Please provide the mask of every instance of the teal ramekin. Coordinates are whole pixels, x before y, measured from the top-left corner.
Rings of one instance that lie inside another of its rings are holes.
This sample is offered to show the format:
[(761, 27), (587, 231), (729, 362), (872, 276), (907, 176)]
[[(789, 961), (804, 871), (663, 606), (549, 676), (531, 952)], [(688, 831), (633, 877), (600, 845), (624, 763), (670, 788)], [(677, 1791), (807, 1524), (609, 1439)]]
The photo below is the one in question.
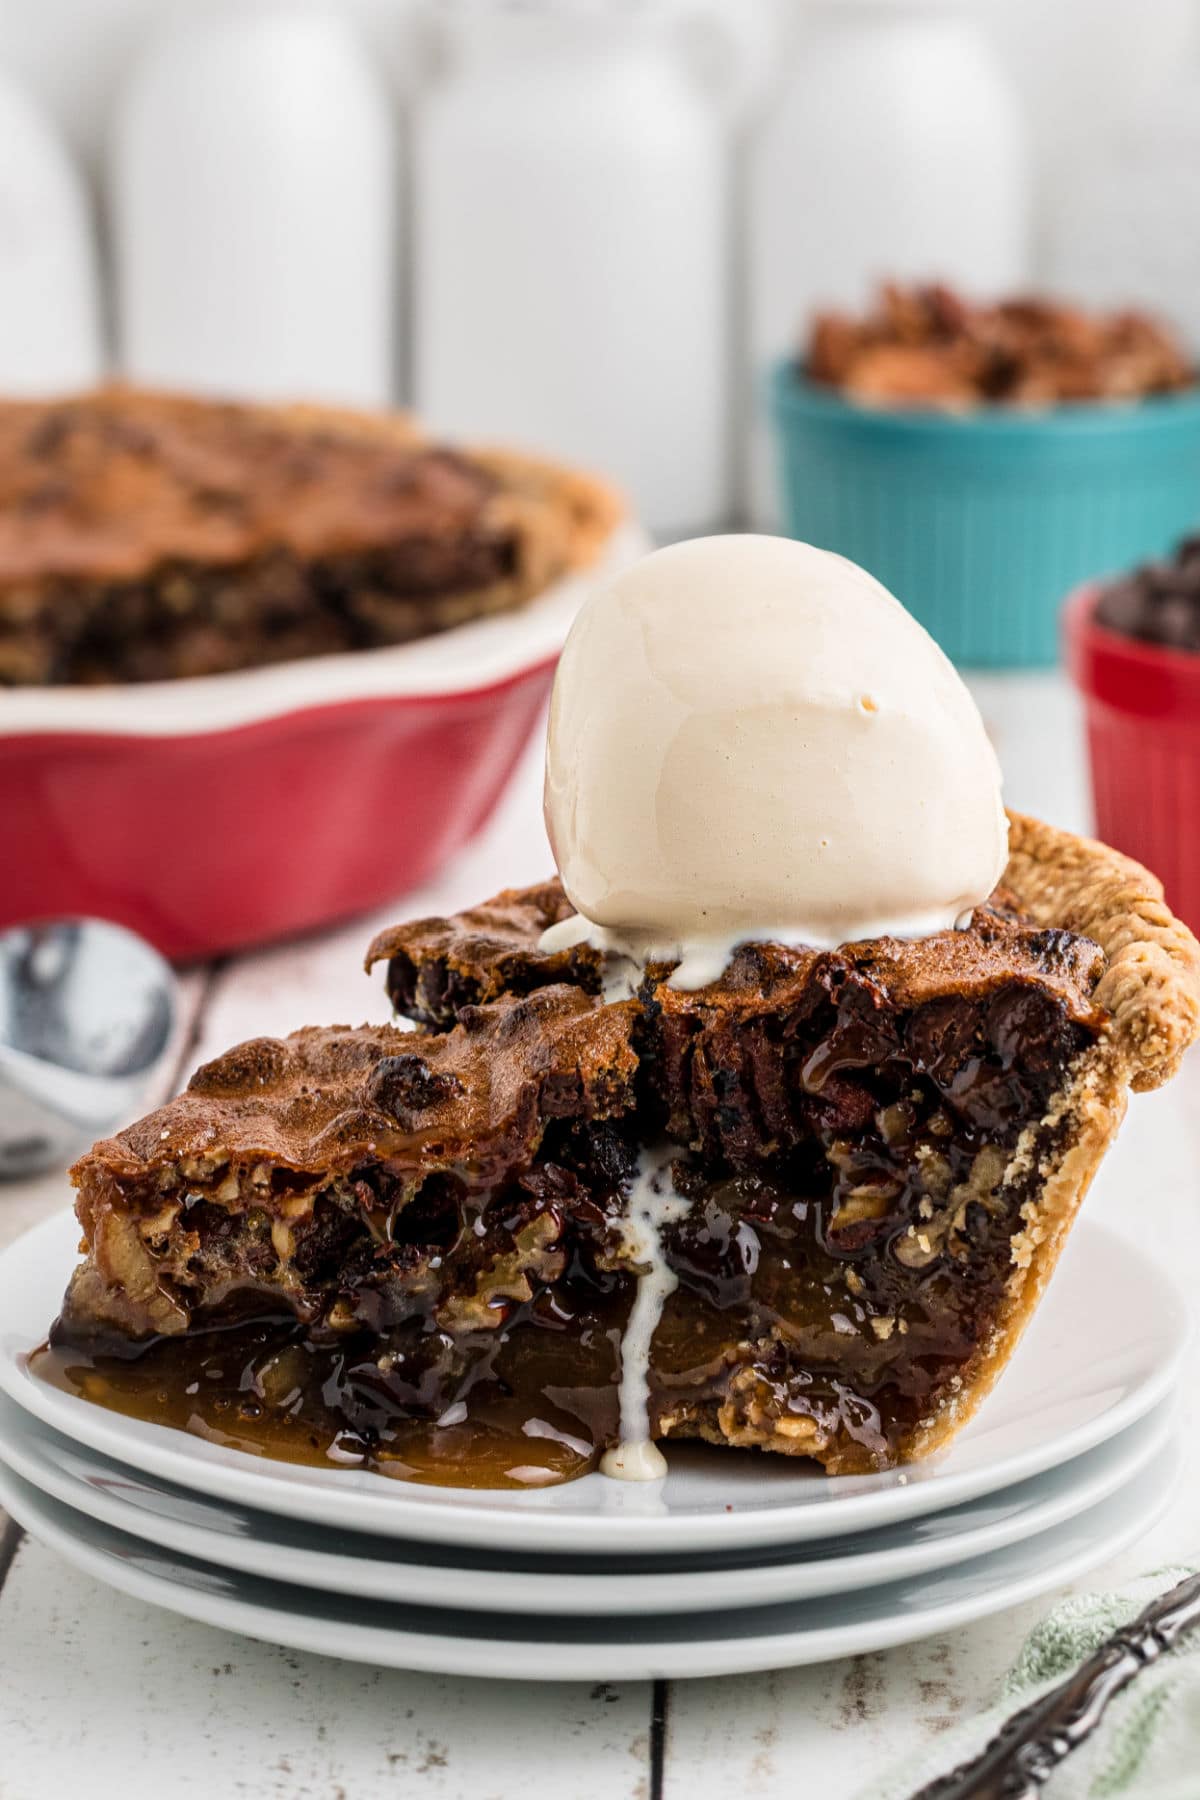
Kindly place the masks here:
[(1046, 667), (1059, 657), (1058, 613), (1065, 593), (1161, 553), (1200, 524), (1200, 387), (1128, 403), (1074, 404), (1033, 412), (995, 406), (963, 414), (873, 409), (850, 402), (784, 363), (771, 375), (770, 403), (776, 440), (785, 530), (792, 536), (841, 553), (868, 569), (901, 600), (960, 665)]

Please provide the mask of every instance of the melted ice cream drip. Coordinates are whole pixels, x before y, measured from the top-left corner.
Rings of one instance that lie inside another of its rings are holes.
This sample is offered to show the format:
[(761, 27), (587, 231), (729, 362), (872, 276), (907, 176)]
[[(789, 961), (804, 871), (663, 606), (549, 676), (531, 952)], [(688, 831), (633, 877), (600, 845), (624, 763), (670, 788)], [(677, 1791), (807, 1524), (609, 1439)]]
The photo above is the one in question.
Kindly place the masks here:
[[(577, 913), (548, 928), (540, 935), (538, 949), (551, 955), (586, 943), (602, 954), (601, 991), (605, 1002), (618, 1002), (635, 996), (650, 963), (676, 964), (666, 984), (677, 991), (697, 991), (718, 981), (738, 950), (747, 943), (769, 943), (820, 950), (842, 947), (808, 927), (773, 927), (694, 936), (685, 941), (664, 942), (647, 933), (624, 931), (598, 925)], [(948, 915), (943, 911), (902, 919), (872, 921), (860, 936), (918, 939), (946, 929), (969, 929), (974, 915), (974, 908)]]
[(691, 1202), (674, 1191), (669, 1167), (679, 1152), (677, 1146), (667, 1145), (642, 1149), (620, 1229), (625, 1249), (640, 1267), (634, 1304), (622, 1338), (621, 1356), (619, 1444), (605, 1453), (599, 1466), (604, 1474), (628, 1481), (658, 1480), (667, 1473), (666, 1461), (650, 1437), (649, 1402), (649, 1376), (651, 1344), (667, 1298), (677, 1286), (677, 1277), (666, 1263), (662, 1242), (663, 1228), (687, 1215)]

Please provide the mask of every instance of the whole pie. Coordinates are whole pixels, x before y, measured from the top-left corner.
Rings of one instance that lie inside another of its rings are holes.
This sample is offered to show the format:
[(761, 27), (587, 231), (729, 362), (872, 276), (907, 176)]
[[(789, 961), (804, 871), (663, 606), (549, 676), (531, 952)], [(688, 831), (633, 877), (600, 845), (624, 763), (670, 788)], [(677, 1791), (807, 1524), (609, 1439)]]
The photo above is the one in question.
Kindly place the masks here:
[(621, 508), (610, 488), (588, 476), (516, 453), (455, 450), (426, 441), (410, 419), (310, 406), (252, 406), (115, 386), (58, 401), (0, 401), (0, 685), (131, 682), (214, 674), (302, 657), (397, 644), (520, 605), (593, 555), (615, 524)]
[(691, 993), (669, 986), (670, 965), (651, 966), (631, 998), (606, 999), (605, 956), (586, 945), (547, 954), (540, 934), (572, 911), (558, 883), (506, 893), (465, 914), (393, 928), (371, 946), (397, 1009), (420, 1027), (316, 1030), (245, 1044), (198, 1071), (183, 1096), (90, 1153), (73, 1171), (85, 1252), (52, 1335), (51, 1372), (99, 1400), (160, 1416), (247, 1447), (459, 1479), (546, 1479), (585, 1468), (618, 1437), (622, 1362), (646, 1265), (627, 1223), (631, 1189), (649, 1155), (669, 1171), (675, 1200), (662, 1225), (661, 1314), (648, 1345), (647, 1402), (651, 1435), (753, 1446), (814, 1459), (832, 1474), (877, 1469), (927, 1454), (962, 1426), (998, 1377), (1050, 1278), (1076, 1211), (1123, 1115), (1128, 1091), (1154, 1088), (1173, 1074), (1200, 1021), (1200, 951), (1149, 873), (1103, 846), (1014, 815), (1005, 881), (967, 926), (911, 942), (885, 937), (822, 952), (766, 943), (743, 946), (718, 982)]

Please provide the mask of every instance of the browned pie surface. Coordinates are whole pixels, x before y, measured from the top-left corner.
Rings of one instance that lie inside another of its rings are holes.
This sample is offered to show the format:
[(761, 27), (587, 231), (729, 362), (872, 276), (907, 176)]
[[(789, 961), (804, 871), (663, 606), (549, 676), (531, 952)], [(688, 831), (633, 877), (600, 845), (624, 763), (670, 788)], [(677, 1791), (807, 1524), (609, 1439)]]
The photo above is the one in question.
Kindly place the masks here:
[(604, 484), (568, 469), (509, 452), (453, 449), (426, 442), (409, 419), (308, 406), (253, 406), (111, 386), (54, 402), (0, 402), (0, 685), (123, 683), (209, 675), (303, 657), (394, 645), (522, 604), (598, 552), (620, 517), (620, 503)]
[(384, 1162), (412, 1188), (428, 1170), (472, 1160), (480, 1178), (530, 1157), (548, 1117), (601, 1118), (630, 1108), (636, 1059), (630, 1045), (634, 1005), (604, 1008), (577, 990), (559, 987), (529, 998), (506, 1000), (448, 1033), (428, 1036), (385, 1026), (308, 1028), (283, 1039), (252, 1039), (196, 1070), (183, 1094), (113, 1138), (99, 1142), (75, 1170), (86, 1200), (103, 1179), (129, 1183), (159, 1168), (199, 1157), (268, 1162), (275, 1168), (311, 1172), (314, 1180), (337, 1175), (369, 1158)]
[(472, 521), (496, 483), (486, 472), (449, 452), (429, 450), (402, 419), (384, 433), (351, 416), (226, 403), (114, 387), (55, 403), (0, 403), (0, 585), (56, 574), (103, 580), (141, 575), (165, 557), (211, 562), (236, 562), (267, 546), (285, 546), (306, 557), (357, 548), (414, 529), (445, 530)]
[[(883, 1002), (898, 1009), (917, 1008), (931, 1000), (955, 995), (976, 999), (1004, 983), (1034, 983), (1061, 1002), (1073, 1020), (1094, 1023), (1093, 990), (1102, 966), (1101, 954), (1090, 940), (1020, 919), (1012, 895), (1001, 888), (989, 907), (978, 909), (971, 929), (943, 931), (920, 940), (874, 939), (827, 952), (769, 944), (743, 946), (719, 981), (698, 992), (678, 992), (667, 985), (668, 968), (654, 969), (648, 987), (654, 1007), (675, 1015), (711, 1016), (793, 1011), (804, 993), (850, 973), (870, 983)], [(550, 983), (566, 982), (599, 993), (603, 958), (588, 945), (550, 954), (538, 948), (542, 931), (574, 913), (558, 879), (528, 889), (504, 891), (489, 902), (448, 918), (429, 918), (384, 929), (369, 946), (367, 968), (387, 962), (387, 987), (398, 1012), (435, 1026), (450, 1024), (462, 1006), (489, 1002), (501, 994), (527, 992)]]

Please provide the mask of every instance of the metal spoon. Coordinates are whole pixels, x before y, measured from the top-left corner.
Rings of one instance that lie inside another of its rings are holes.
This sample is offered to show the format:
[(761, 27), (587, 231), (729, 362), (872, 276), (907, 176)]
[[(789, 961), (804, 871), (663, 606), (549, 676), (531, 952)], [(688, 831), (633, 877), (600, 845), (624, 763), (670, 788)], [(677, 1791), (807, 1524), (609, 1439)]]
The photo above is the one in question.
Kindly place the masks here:
[(1035, 1800), (1057, 1767), (1096, 1729), (1113, 1698), (1188, 1632), (1200, 1626), (1200, 1576), (1193, 1575), (1150, 1603), (1138, 1617), (1108, 1638), (1068, 1677), (1042, 1697), (1011, 1716), (975, 1758), (921, 1788), (910, 1800)]
[(131, 1116), (170, 1040), (176, 1005), (176, 980), (162, 957), (136, 934), (98, 919), (63, 919), (17, 927), (0, 934), (0, 1177), (26, 1175), (70, 1160), (95, 1138)]

